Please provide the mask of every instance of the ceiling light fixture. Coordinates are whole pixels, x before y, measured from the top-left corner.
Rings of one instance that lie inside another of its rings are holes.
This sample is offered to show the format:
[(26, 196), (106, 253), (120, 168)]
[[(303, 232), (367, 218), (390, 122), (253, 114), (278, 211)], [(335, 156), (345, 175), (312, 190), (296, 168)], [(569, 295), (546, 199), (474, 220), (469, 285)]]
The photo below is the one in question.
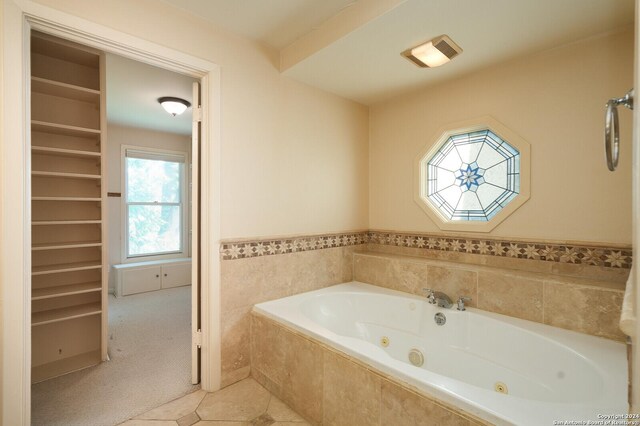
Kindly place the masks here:
[(431, 68), (440, 66), (448, 62), (462, 52), (462, 49), (446, 35), (441, 35), (433, 39), (418, 46), (414, 47), (402, 52), (402, 55), (420, 67), (427, 67)]
[(157, 100), (167, 112), (173, 116), (179, 115), (185, 112), (187, 108), (191, 106), (189, 102), (183, 99), (174, 97), (162, 97)]

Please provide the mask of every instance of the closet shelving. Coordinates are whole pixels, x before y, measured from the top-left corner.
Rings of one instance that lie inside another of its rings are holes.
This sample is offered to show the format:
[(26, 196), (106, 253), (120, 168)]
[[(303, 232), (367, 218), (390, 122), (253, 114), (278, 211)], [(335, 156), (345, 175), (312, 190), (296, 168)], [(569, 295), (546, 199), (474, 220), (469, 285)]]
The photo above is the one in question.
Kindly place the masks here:
[(45, 34), (34, 32), (31, 39), (31, 48), (32, 212), (32, 381), (37, 382), (106, 361), (107, 300), (106, 210), (105, 169), (105, 141), (104, 56), (101, 52)]
[(103, 222), (99, 220), (56, 220), (52, 221), (33, 221), (32, 224), (33, 226), (42, 225), (67, 225), (90, 224), (100, 224)]
[(79, 241), (77, 242), (70, 242), (43, 244), (35, 244), (31, 247), (33, 251), (46, 250), (52, 250), (68, 248), (93, 247), (101, 247), (102, 243), (99, 241)]
[(78, 262), (49, 265), (42, 266), (36, 267), (35, 265), (32, 269), (32, 276), (45, 275), (49, 275), (53, 274), (77, 271), (95, 269), (100, 269), (102, 266), (100, 262), (97, 261), (93, 262)]
[(35, 120), (32, 120), (32, 131), (38, 131), (47, 132), (53, 134), (68, 136), (80, 136), (78, 137), (88, 136), (99, 135), (100, 131), (93, 129), (84, 128), (76, 126), (66, 125), (47, 122)]
[(52, 309), (35, 313), (32, 317), (32, 325), (35, 326), (53, 323), (61, 321), (93, 315), (97, 315), (101, 313), (101, 305), (98, 301), (94, 303), (89, 303), (80, 305), (76, 305), (58, 309)]
[(69, 157), (88, 158), (100, 158), (100, 153), (87, 151), (56, 148), (47, 147), (33, 146), (31, 151), (34, 153), (43, 154), (47, 154), (53, 156)]
[(64, 296), (93, 292), (97, 292), (102, 290), (101, 282), (99, 281), (93, 282), (83, 283), (63, 285), (53, 287), (34, 290), (32, 293), (32, 300), (39, 300)]
[(100, 99), (100, 91), (79, 86), (39, 77), (31, 77), (31, 84), (32, 90), (39, 93), (71, 99), (86, 102), (99, 103)]
[(102, 177), (100, 175), (84, 174), (77, 173), (59, 172), (34, 171), (31, 176), (46, 176), (62, 178), (86, 179), (94, 179), (101, 180)]
[(32, 197), (32, 201), (95, 201), (100, 202), (101, 198), (79, 197), (51, 197), (42, 196), (38, 197)]

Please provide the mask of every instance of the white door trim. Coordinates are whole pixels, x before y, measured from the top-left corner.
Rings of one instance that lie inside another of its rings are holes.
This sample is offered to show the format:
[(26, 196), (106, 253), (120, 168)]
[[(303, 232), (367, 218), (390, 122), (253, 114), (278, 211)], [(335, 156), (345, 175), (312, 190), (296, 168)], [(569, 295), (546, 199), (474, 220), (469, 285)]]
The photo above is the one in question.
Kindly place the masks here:
[(201, 82), (192, 82), (192, 109), (191, 160), (191, 185), (187, 196), (191, 206), (191, 218), (190, 222), (191, 240), (191, 257), (197, 261), (192, 261), (191, 276), (197, 279), (192, 279), (191, 296), (191, 327), (192, 339), (191, 354), (192, 358), (191, 365), (191, 376), (192, 384), (200, 383), (200, 362), (202, 347), (202, 329), (200, 312), (201, 288), (201, 282), (198, 278), (200, 274), (200, 231), (199, 227), (200, 219), (200, 182), (198, 178), (200, 172), (202, 112), (201, 105)]
[(35, 29), (72, 40), (96, 48), (201, 79), (203, 114), (201, 187), (202, 197), (201, 237), (202, 241), (202, 327), (203, 331), (201, 377), (203, 389), (211, 391), (220, 388), (220, 334), (219, 313), (220, 263), (218, 251), (220, 240), (220, 134), (220, 69), (218, 65), (192, 56), (27, 0), (2, 0), (1, 16), (2, 70), (0, 74), (2, 89), (2, 103), (0, 107), (0, 286), (2, 293), (2, 353), (1, 424), (26, 425), (30, 423), (30, 365), (31, 361), (30, 298), (30, 193), (29, 84), (29, 29)]
[[(637, 259), (640, 246), (640, 222), (638, 218), (640, 214), (640, 105), (638, 101), (640, 94), (640, 44), (640, 1), (636, 0), (635, 7), (635, 36), (634, 59), (634, 88), (635, 94), (633, 116), (632, 149), (632, 215), (633, 219), (632, 230), (632, 245), (634, 253), (634, 258)], [(640, 409), (640, 321), (636, 320), (635, 334), (632, 339), (632, 351), (631, 370), (633, 374), (630, 378), (632, 389), (630, 401), (630, 413), (638, 413)], [(632, 276), (627, 285), (634, 285), (635, 298), (633, 306), (637, 319), (640, 306), (640, 273), (636, 260), (631, 271)]]

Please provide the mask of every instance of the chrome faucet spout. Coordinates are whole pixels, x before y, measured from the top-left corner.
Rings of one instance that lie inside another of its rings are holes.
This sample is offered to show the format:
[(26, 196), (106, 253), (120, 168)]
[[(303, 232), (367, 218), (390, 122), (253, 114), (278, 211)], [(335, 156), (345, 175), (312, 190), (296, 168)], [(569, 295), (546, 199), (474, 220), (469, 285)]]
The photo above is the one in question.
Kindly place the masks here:
[(425, 288), (424, 291), (427, 292), (427, 299), (430, 304), (434, 304), (440, 307), (449, 309), (453, 306), (453, 302), (445, 293)]

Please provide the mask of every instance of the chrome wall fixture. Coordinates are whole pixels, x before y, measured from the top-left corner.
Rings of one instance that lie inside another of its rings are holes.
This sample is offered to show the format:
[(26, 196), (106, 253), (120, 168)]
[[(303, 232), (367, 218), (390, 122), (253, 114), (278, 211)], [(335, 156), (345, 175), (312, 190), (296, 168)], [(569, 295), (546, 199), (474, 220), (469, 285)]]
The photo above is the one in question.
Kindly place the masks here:
[(617, 107), (620, 105), (633, 110), (634, 89), (631, 89), (623, 98), (613, 98), (608, 101), (606, 105), (605, 120), (605, 151), (607, 164), (609, 171), (614, 171), (618, 165), (619, 155), (619, 124)]

